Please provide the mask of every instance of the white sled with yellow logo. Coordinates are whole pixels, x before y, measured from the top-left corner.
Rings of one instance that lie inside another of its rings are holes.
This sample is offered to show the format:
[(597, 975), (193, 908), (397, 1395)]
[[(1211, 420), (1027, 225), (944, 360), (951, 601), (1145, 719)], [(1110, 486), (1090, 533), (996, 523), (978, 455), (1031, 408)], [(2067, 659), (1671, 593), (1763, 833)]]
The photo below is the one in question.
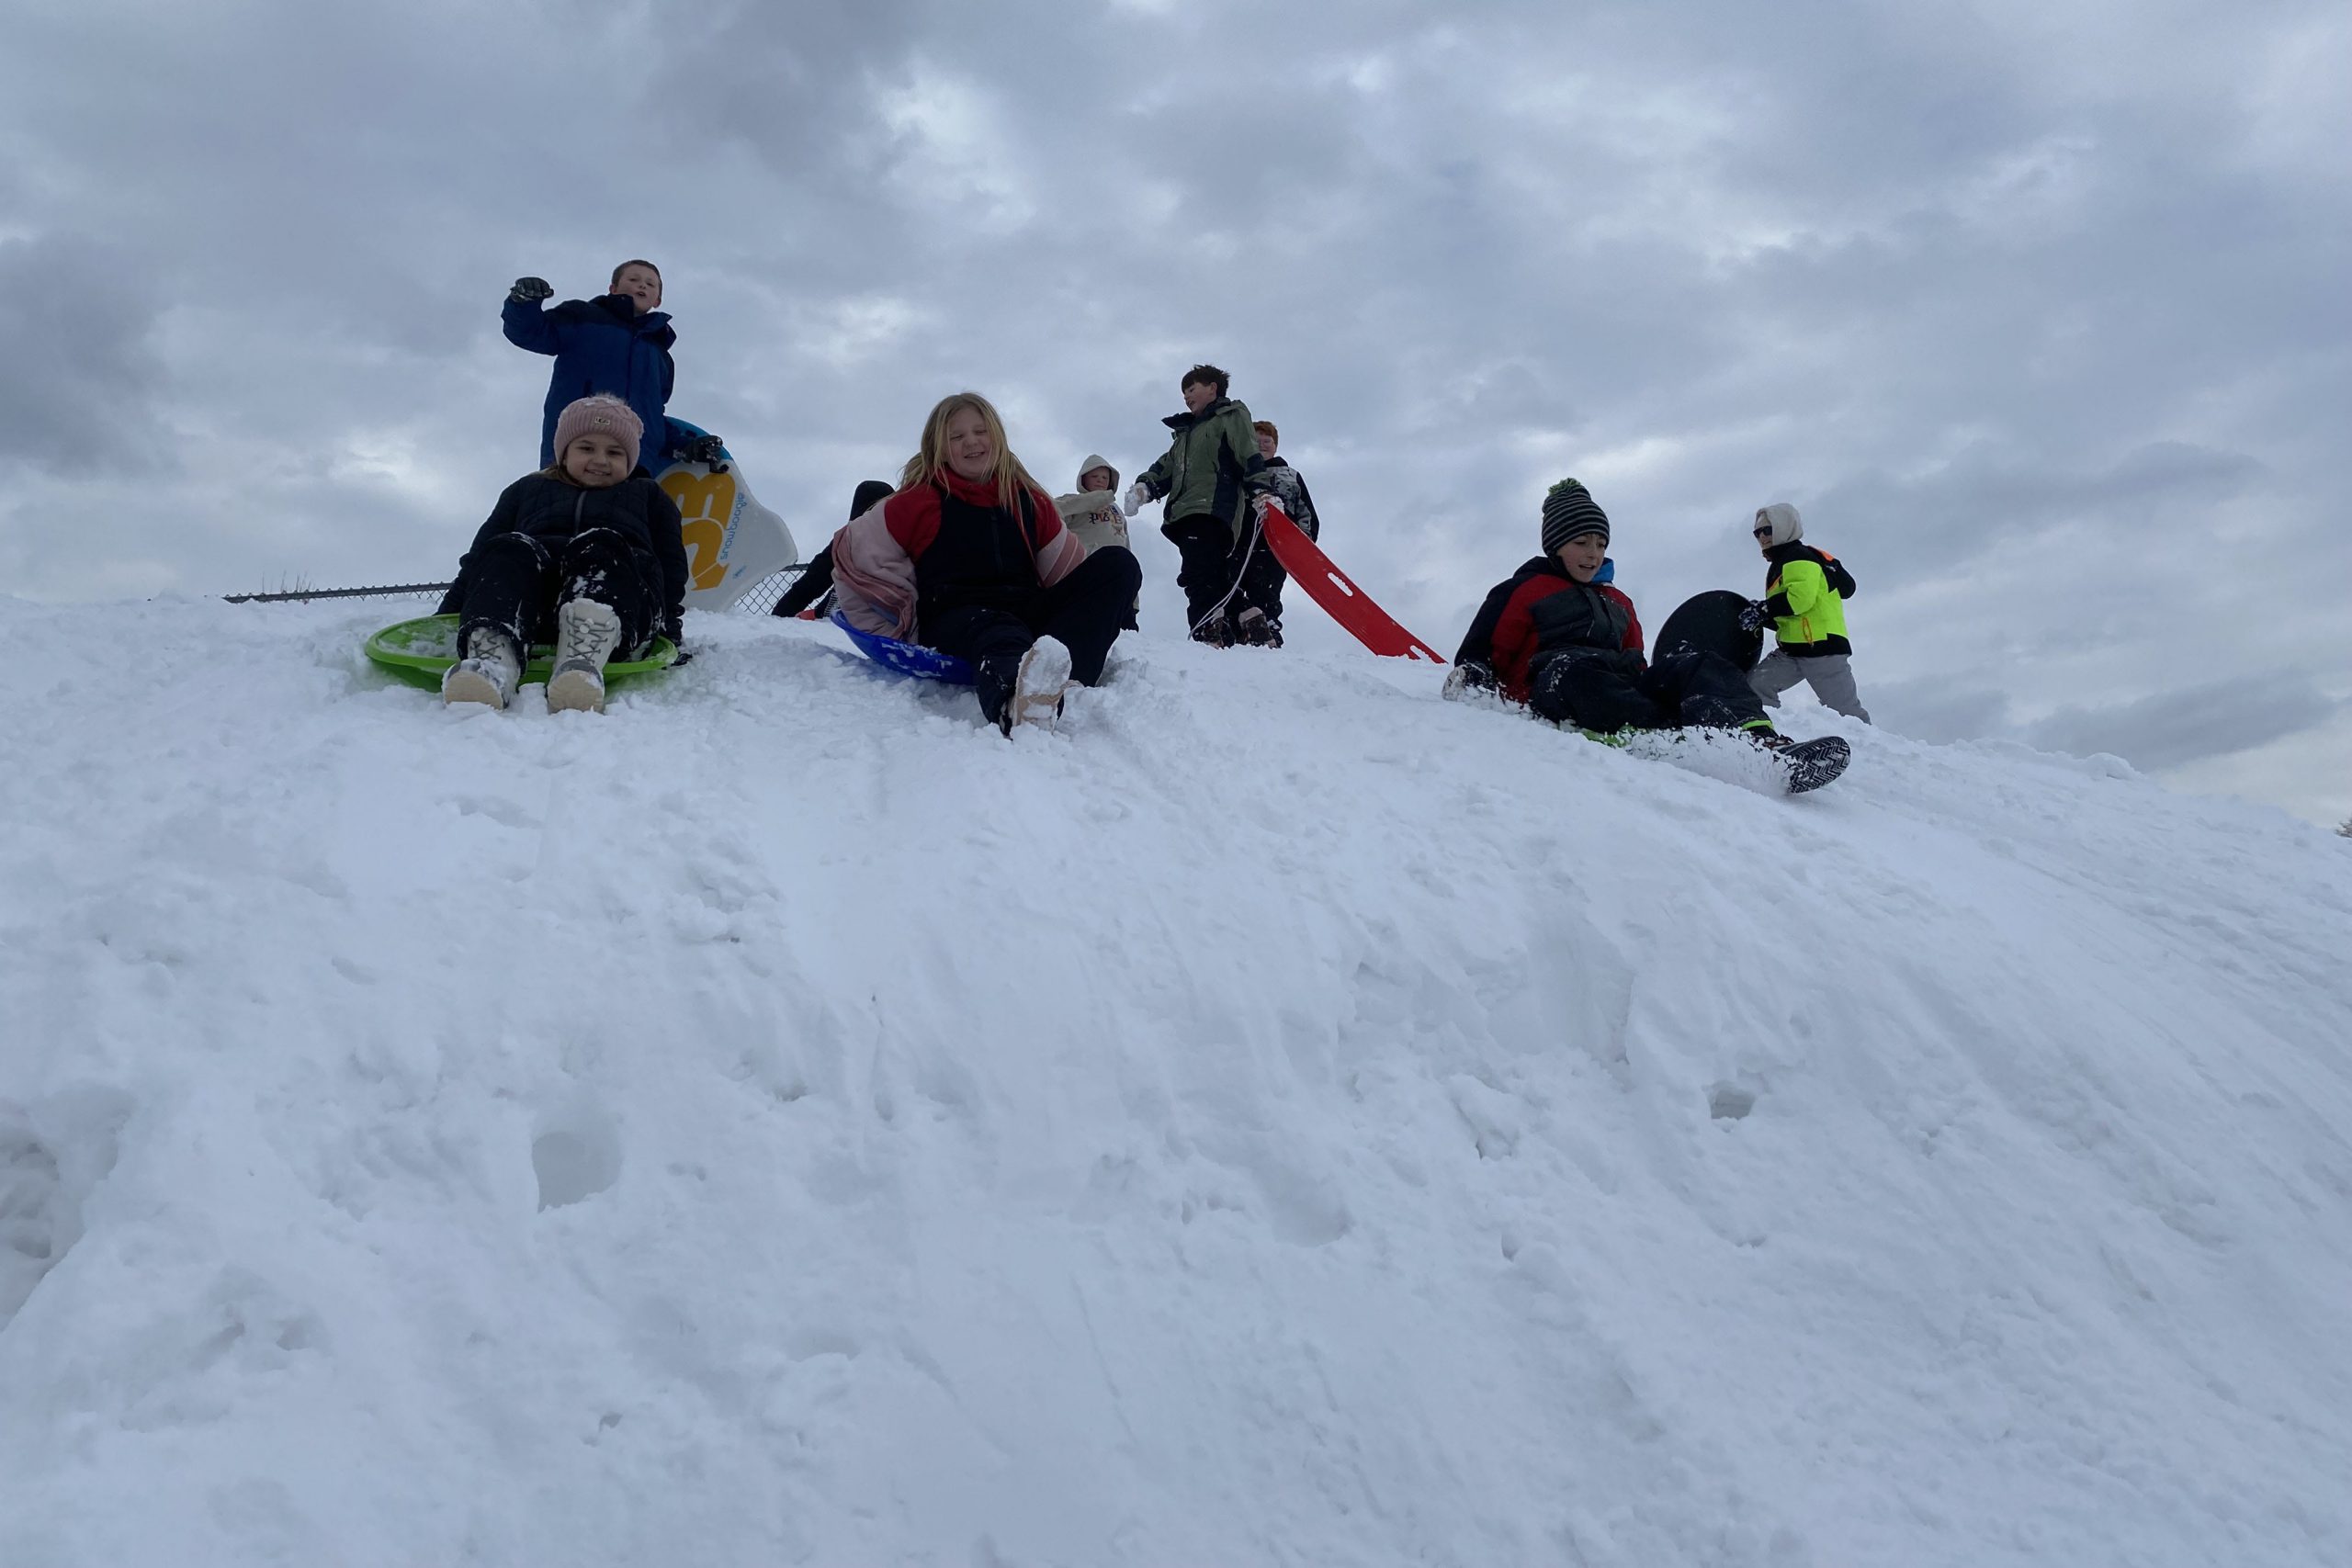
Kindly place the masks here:
[[(797, 547), (785, 520), (754, 500), (732, 456), (725, 451), (715, 467), (673, 459), (653, 477), (680, 510), (690, 578), (684, 603), (687, 609), (728, 609), (763, 580), (797, 560)], [(695, 434), (707, 434), (675, 419), (671, 422)]]

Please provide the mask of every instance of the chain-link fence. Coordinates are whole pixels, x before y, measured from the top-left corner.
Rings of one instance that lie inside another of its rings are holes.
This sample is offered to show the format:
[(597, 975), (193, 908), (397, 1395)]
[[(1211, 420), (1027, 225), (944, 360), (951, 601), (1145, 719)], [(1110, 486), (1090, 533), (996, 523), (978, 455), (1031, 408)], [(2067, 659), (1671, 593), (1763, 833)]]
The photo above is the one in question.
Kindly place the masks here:
[(305, 589), (223, 596), (227, 603), (307, 603), (315, 600), (420, 597), (438, 597), (450, 586), (447, 582), (335, 589)]
[(770, 614), (777, 602), (808, 568), (806, 563), (799, 563), (775, 572), (756, 585), (732, 606), (735, 611), (758, 615)]
[[(316, 600), (424, 598), (438, 599), (451, 585), (446, 582), (330, 589), (300, 589), (223, 596), (228, 603), (309, 603)], [(759, 582), (730, 607), (733, 612), (758, 615), (768, 614), (797, 577), (808, 569), (807, 563), (797, 563), (775, 572)]]

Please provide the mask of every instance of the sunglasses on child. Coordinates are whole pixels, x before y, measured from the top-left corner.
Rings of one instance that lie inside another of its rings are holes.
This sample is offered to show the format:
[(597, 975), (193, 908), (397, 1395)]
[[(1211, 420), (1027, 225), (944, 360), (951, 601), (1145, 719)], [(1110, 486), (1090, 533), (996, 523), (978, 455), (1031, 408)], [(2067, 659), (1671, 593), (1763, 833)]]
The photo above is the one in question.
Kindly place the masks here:
[(1752, 528), (1752, 536), (1760, 538), (1770, 537), (1773, 530), (1770, 524)]

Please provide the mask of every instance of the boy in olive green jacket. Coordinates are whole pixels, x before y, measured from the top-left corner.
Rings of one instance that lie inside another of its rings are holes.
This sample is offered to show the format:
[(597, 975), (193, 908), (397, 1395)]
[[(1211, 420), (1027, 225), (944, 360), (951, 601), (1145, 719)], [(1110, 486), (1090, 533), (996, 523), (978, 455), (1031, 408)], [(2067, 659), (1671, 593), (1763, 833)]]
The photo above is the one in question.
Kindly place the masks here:
[(1186, 594), (1192, 637), (1217, 646), (1272, 640), (1262, 609), (1237, 603), (1241, 578), (1253, 555), (1266, 548), (1259, 536), (1256, 502), (1270, 491), (1249, 410), (1227, 395), (1230, 378), (1216, 366), (1195, 365), (1184, 377), (1181, 387), (1187, 411), (1162, 421), (1175, 433), (1169, 452), (1141, 474), (1125, 495), (1125, 512), (1131, 518), (1147, 501), (1166, 497), (1162, 532), (1179, 548), (1182, 563), (1178, 581)]
[(1766, 597), (1752, 603), (1740, 620), (1743, 629), (1754, 630), (1770, 621), (1779, 645), (1750, 674), (1750, 684), (1767, 706), (1778, 706), (1781, 694), (1801, 682), (1808, 683), (1820, 702), (1831, 710), (1869, 722), (1852, 673), (1843, 601), (1856, 591), (1852, 575), (1834, 557), (1802, 542), (1802, 520), (1795, 506), (1785, 502), (1768, 505), (1756, 512), (1752, 534), (1768, 564)]

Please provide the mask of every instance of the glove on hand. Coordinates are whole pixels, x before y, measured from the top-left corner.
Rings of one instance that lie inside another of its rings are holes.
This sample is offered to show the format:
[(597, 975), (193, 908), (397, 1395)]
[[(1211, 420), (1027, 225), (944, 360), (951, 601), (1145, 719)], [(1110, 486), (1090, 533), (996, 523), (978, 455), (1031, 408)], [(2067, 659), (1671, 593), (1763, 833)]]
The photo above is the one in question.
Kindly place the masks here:
[(1760, 630), (1770, 617), (1768, 608), (1764, 601), (1750, 601), (1741, 611), (1737, 619), (1737, 628), (1744, 632), (1752, 632)]
[(1125, 516), (1133, 518), (1150, 496), (1142, 481), (1138, 480), (1130, 486), (1125, 494), (1122, 508)]
[(533, 276), (525, 276), (517, 279), (510, 291), (510, 299), (520, 302), (536, 303), (551, 298), (554, 290), (546, 280)]
[(1441, 694), (1444, 700), (1459, 700), (1466, 692), (1474, 690), (1483, 691), (1494, 689), (1498, 683), (1496, 673), (1490, 665), (1481, 661), (1470, 660), (1456, 665), (1449, 672)]
[(689, 439), (677, 449), (680, 459), (703, 464), (715, 472), (724, 472), (726, 466), (723, 456), (724, 443), (718, 435), (702, 434)]

